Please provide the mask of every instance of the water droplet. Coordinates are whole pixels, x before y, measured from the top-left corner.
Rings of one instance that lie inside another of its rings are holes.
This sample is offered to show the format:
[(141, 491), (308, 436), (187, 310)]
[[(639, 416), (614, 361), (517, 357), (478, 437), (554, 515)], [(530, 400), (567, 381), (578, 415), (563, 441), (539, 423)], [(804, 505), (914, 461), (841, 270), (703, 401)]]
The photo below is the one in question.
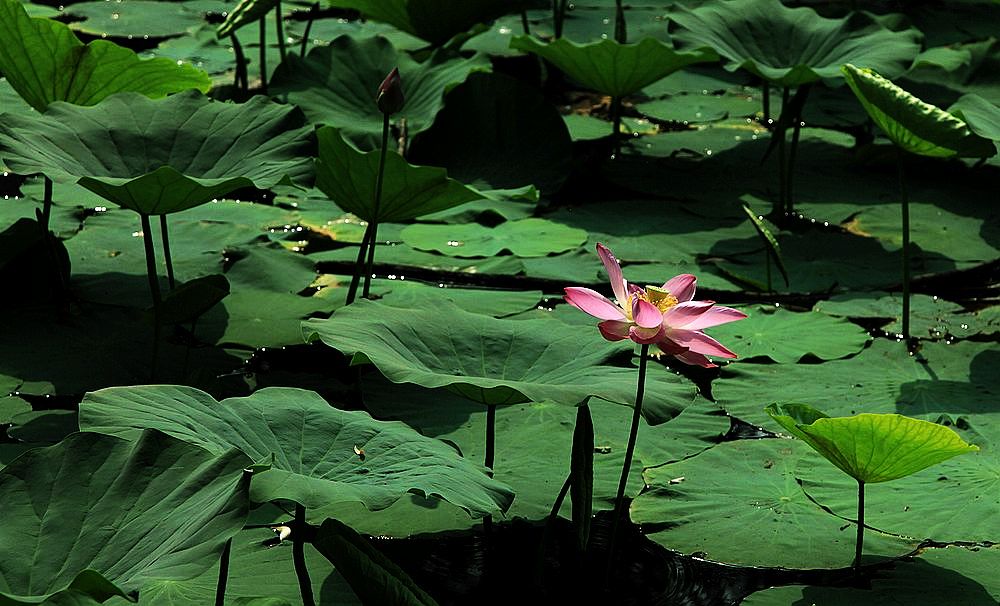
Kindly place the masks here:
[(608, 39), (608, 35), (606, 34), (601, 34), (601, 38), (604, 39)]
[(969, 329), (969, 325), (965, 323), (960, 324), (960, 328), (964, 330), (968, 330)]
[(459, 241), (453, 240), (449, 240), (446, 244), (450, 247), (458, 247), (463, 245), (463, 243)]
[(120, 18), (120, 13), (116, 12), (113, 12), (112, 15), (112, 20), (119, 20)]
[(608, 18), (603, 18), (602, 20), (602, 24), (607, 25), (610, 23), (610, 19)]
[(513, 32), (511, 28), (506, 26), (503, 26), (498, 29), (498, 33), (502, 35), (509, 35)]

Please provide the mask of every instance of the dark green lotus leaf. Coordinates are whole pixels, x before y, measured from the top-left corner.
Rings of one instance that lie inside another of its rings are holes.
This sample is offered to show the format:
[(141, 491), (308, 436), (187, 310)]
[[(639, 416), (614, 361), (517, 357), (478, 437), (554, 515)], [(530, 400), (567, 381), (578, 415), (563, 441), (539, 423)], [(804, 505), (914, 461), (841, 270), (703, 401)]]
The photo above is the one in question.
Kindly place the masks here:
[[(636, 370), (605, 365), (611, 358), (631, 350), (628, 343), (606, 343), (592, 327), (569, 327), (551, 320), (505, 320), (468, 312), (447, 303), (430, 309), (403, 309), (364, 299), (338, 311), (330, 319), (305, 321), (302, 328), (307, 341), (320, 340), (348, 355), (359, 355), (373, 363), (389, 380), (398, 383), (412, 383), (431, 388), (445, 387), (477, 402), (490, 405), (549, 400), (574, 407), (595, 396), (628, 406), (634, 403)], [(689, 389), (665, 376), (647, 378), (643, 413), (652, 425), (676, 416), (690, 401)]]
[(486, 56), (478, 54), (466, 59), (442, 50), (434, 53), (420, 64), (406, 53), (398, 52), (386, 38), (379, 36), (359, 40), (347, 35), (336, 38), (328, 45), (314, 47), (304, 59), (293, 52), (276, 68), (269, 84), (269, 94), (301, 107), (311, 122), (335, 127), (364, 150), (376, 149), (380, 144), (383, 116), (375, 102), (376, 93), (381, 82), (393, 68), (398, 68), (405, 97), (405, 104), (400, 112), (393, 114), (393, 122), (405, 118), (407, 131), (411, 137), (428, 128), (444, 105), (445, 92), (462, 82), (473, 72), (489, 70), (490, 64)]
[[(113, 93), (131, 91), (155, 98), (192, 88), (207, 92), (212, 83), (203, 71), (163, 58), (140, 60), (133, 51), (103, 40), (96, 40), (84, 46), (66, 25), (49, 19), (29, 17), (18, 0), (0, 0), (0, 38), (5, 41), (0, 47), (0, 70), (10, 84), (33, 108), (42, 113), (52, 101), (64, 101), (79, 105), (94, 105)], [(107, 9), (111, 11), (111, 4), (101, 2)]]
[(968, 444), (953, 430), (938, 424), (897, 414), (880, 414), (864, 413), (849, 417), (832, 418), (806, 404), (772, 404), (767, 407), (768, 414), (795, 436), (803, 440), (837, 467), (860, 482), (870, 483), (885, 482), (907, 476), (958, 455), (980, 450), (977, 446)]
[(974, 94), (963, 95), (948, 111), (966, 122), (970, 130), (977, 135), (993, 140), (996, 145), (1000, 140), (1000, 108), (978, 95)]
[(251, 462), (237, 450), (214, 454), (156, 431), (145, 431), (131, 441), (94, 433), (75, 433), (55, 446), (29, 451), (0, 471), (0, 492), (4, 504), (5, 522), (0, 531), (0, 555), (5, 563), (0, 574), (0, 598), (11, 604), (35, 603), (59, 591), (73, 587), (102, 601), (114, 593), (122, 594), (140, 589), (144, 584), (160, 579), (183, 579), (195, 576), (216, 565), (225, 542), (239, 531), (247, 517), (249, 476), (242, 471)]
[(474, 223), (454, 225), (414, 224), (404, 229), (401, 235), (404, 242), (417, 249), (433, 251), (450, 256), (467, 257), (488, 257), (507, 251), (519, 257), (537, 257), (576, 249), (587, 241), (587, 231), (540, 218), (528, 218), (514, 221), (508, 221), (491, 228)]
[(447, 209), (472, 200), (484, 198), (482, 194), (448, 177), (444, 169), (433, 167), (411, 165), (393, 151), (387, 152), (381, 202), (376, 213), (374, 197), (380, 150), (362, 152), (346, 141), (337, 130), (331, 127), (321, 127), (317, 132), (319, 151), (316, 161), (316, 186), (340, 207), (367, 221), (388, 222), (408, 220), (422, 215)]
[(267, 187), (310, 178), (311, 134), (300, 111), (258, 96), (243, 104), (216, 102), (193, 90), (156, 101), (135, 93), (119, 93), (90, 108), (55, 102), (42, 117), (31, 120), (9, 115), (0, 127), (0, 154), (11, 169), (24, 174), (44, 173), (56, 181), (75, 181), (116, 204), (143, 214), (167, 214), (189, 209), (243, 187)]
[(186, 2), (174, 2), (166, 3), (154, 0), (117, 0), (113, 2), (106, 2), (102, 0), (93, 0), (66, 5), (64, 14), (79, 18), (71, 24), (72, 28), (87, 34), (104, 37), (163, 37), (180, 35), (204, 22), (203, 7), (210, 6), (221, 12), (226, 10), (226, 4), (220, 1), (192, 3)]
[(381, 300), (397, 307), (419, 308), (424, 307), (435, 307), (446, 300), (468, 311), (499, 317), (505, 317), (535, 308), (543, 298), (542, 291), (510, 291), (449, 287), (439, 287), (408, 280), (394, 282), (388, 285), (390, 290)]
[(920, 50), (921, 33), (914, 28), (897, 31), (883, 23), (882, 19), (863, 12), (852, 12), (849, 16), (838, 19), (823, 18), (810, 7), (789, 8), (779, 0), (732, 0), (724, 2), (703, 3), (693, 9), (679, 4), (668, 17), (681, 27), (674, 34), (675, 42), (695, 46), (708, 46), (727, 60), (726, 69), (732, 72), (742, 68), (780, 86), (793, 87), (822, 79), (835, 80), (841, 77), (840, 66), (845, 63), (854, 63), (871, 67), (892, 77), (902, 74)]
[[(958, 337), (995, 333), (1000, 330), (997, 320), (996, 308), (987, 308), (973, 312), (963, 312), (963, 306), (935, 296), (911, 294), (911, 334), (934, 339), (943, 339), (950, 335)], [(863, 318), (868, 322), (881, 320), (879, 327), (891, 334), (901, 333), (901, 299), (898, 294), (873, 292), (838, 295), (816, 303), (813, 310), (840, 317)]]
[(774, 588), (752, 594), (742, 601), (743, 606), (781, 606), (813, 604), (828, 606), (857, 606), (863, 604), (886, 606), (936, 606), (953, 603), (958, 599), (963, 606), (995, 606), (1000, 600), (1000, 580), (995, 573), (1000, 563), (1000, 546), (984, 547), (968, 547), (954, 545), (943, 548), (924, 548), (917, 557), (903, 559), (895, 563), (891, 569), (882, 570), (872, 579), (870, 588), (857, 588), (818, 586), (794, 586)]
[(627, 96), (690, 64), (716, 60), (717, 56), (710, 50), (701, 48), (690, 51), (677, 51), (673, 47), (653, 38), (644, 38), (639, 43), (623, 44), (608, 39), (586, 44), (581, 44), (562, 38), (546, 44), (531, 36), (519, 36), (511, 39), (511, 47), (535, 54), (549, 61), (572, 78), (587, 87), (611, 96)]
[[(292, 563), (292, 544), (287, 541), (271, 548), (262, 544), (276, 536), (269, 528), (246, 529), (233, 537), (225, 602), (237, 606), (293, 606), (302, 604), (300, 589)], [(202, 606), (214, 604), (219, 571), (217, 566), (196, 577), (182, 581), (170, 580), (158, 580), (144, 586), (139, 593), (138, 606)], [(314, 594), (319, 604), (332, 604), (348, 606), (359, 606), (360, 602), (342, 577), (324, 557), (313, 549), (306, 549), (304, 554)], [(113, 598), (105, 602), (106, 606), (128, 606), (135, 603), (122, 598)], [(285, 514), (281, 513), (282, 518), (274, 518), (275, 522), (286, 521)]]
[(368, 19), (390, 24), (401, 30), (436, 45), (441, 45), (457, 35), (464, 33), (477, 24), (490, 22), (498, 17), (540, 4), (534, 0), (469, 0), (458, 3), (447, 0), (326, 0), (329, 6), (358, 10)]
[(871, 69), (847, 64), (841, 68), (845, 79), (871, 118), (894, 143), (904, 150), (919, 155), (935, 157), (987, 157), (998, 153), (992, 141), (974, 133), (965, 121), (935, 106), (921, 100)]
[(334, 408), (315, 392), (291, 388), (265, 388), (248, 397), (218, 401), (201, 391), (181, 385), (110, 388), (89, 393), (81, 404), (81, 428), (132, 438), (143, 428), (155, 428), (217, 453), (236, 447), (256, 461), (267, 461), (274, 455), (270, 470), (255, 477), (250, 495), (258, 502), (289, 498), (311, 509), (341, 501), (359, 501), (372, 510), (385, 508), (409, 492), (441, 498), (461, 507), (476, 517), (507, 510), (514, 494), (504, 485), (490, 479), (480, 465), (461, 459), (448, 444), (424, 437), (403, 424), (376, 421), (363, 411), (346, 411)]
[(475, 73), (447, 94), (444, 109), (438, 116), (433, 127), (414, 139), (408, 157), (415, 163), (446, 167), (452, 177), (480, 188), (517, 188), (530, 183), (545, 193), (557, 191), (565, 181), (572, 169), (573, 152), (568, 131), (557, 109), (534, 87), (508, 75), (491, 73)]
[(258, 22), (279, 4), (281, 0), (240, 0), (237, 5), (226, 13), (226, 17), (222, 24), (217, 28), (217, 37), (221, 39), (231, 34), (245, 25)]
[(860, 352), (871, 339), (863, 328), (846, 320), (835, 318), (816, 312), (792, 312), (768, 306), (758, 306), (747, 310), (749, 317), (738, 326), (734, 323), (709, 329), (711, 335), (739, 353), (741, 359), (763, 356), (780, 363), (794, 363), (809, 354), (823, 360), (829, 360), (846, 357)]
[(326, 519), (319, 529), (313, 542), (314, 547), (335, 565), (365, 604), (392, 604), (396, 606), (436, 606), (437, 602), (414, 582), (405, 571), (350, 527), (335, 519)]
[[(856, 527), (819, 506), (805, 494), (794, 475), (796, 464), (804, 457), (820, 458), (802, 443), (793, 439), (738, 440), (719, 444), (691, 458), (645, 470), (643, 477), (647, 488), (630, 504), (631, 521), (641, 525), (647, 537), (667, 548), (689, 554), (697, 552), (708, 559), (738, 565), (801, 568), (839, 568), (849, 565), (854, 555)], [(877, 558), (894, 557), (909, 553), (919, 542), (870, 531), (865, 536), (866, 557)], [(839, 475), (831, 467), (828, 473)]]

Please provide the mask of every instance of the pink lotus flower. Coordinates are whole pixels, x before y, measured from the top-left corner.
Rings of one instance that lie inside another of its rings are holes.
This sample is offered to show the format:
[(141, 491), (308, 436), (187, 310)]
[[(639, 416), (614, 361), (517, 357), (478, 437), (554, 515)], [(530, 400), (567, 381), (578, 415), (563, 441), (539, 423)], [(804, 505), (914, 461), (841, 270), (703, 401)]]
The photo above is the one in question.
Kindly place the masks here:
[(582, 287), (565, 287), (565, 300), (571, 305), (603, 321), (597, 324), (602, 336), (609, 341), (629, 339), (640, 344), (654, 344), (665, 353), (689, 364), (710, 368), (716, 366), (705, 355), (710, 355), (723, 358), (737, 358), (736, 354), (702, 331), (706, 328), (746, 318), (746, 314), (732, 308), (715, 305), (713, 301), (693, 301), (697, 278), (691, 274), (681, 274), (669, 280), (660, 287), (648, 286), (644, 289), (628, 283), (624, 278), (618, 261), (607, 247), (598, 242), (597, 252), (608, 273), (616, 302), (591, 289)]

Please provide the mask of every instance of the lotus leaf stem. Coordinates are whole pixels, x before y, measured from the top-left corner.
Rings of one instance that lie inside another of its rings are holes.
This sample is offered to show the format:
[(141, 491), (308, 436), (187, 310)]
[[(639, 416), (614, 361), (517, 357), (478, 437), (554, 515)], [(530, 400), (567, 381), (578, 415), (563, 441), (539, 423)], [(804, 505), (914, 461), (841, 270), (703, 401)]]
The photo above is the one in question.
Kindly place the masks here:
[(265, 95), (267, 92), (267, 74), (266, 55), (267, 51), (266, 28), (266, 15), (260, 18), (259, 25), (259, 56), (260, 68), (261, 90)]
[(611, 100), (611, 107), (610, 109), (612, 121), (612, 129), (613, 157), (618, 157), (621, 147), (621, 119), (622, 105), (620, 97), (614, 96)]
[(553, 18), (554, 38), (558, 39), (562, 37), (565, 16), (567, 5), (567, 0), (553, 0), (552, 4), (553, 8)]
[(232, 541), (231, 537), (226, 543), (220, 559), (219, 573), (216, 592), (215, 606), (224, 606), (225, 602), (225, 597), (228, 580)]
[(44, 178), (42, 224), (43, 234), (47, 239), (48, 236), (52, 204), (53, 202), (53, 182), (49, 177), (45, 176)]
[(306, 25), (301, 42), (300, 51), (300, 56), (304, 57), (306, 53), (306, 50), (311, 30), (317, 13), (320, 7), (319, 2), (315, 2), (310, 8)]
[(281, 61), (284, 61), (286, 57), (286, 45), (284, 35), (282, 9), (280, 0), (277, 1), (275, 8), (275, 17), (276, 35), (278, 40), (279, 50), (279, 54)]
[(624, 497), (635, 448), (642, 409), (642, 403), (644, 392), (644, 385), (647, 365), (649, 344), (641, 345), (635, 402), (627, 447), (615, 502), (611, 536), (608, 549), (607, 572), (607, 580), (609, 579), (615, 555), (616, 541), (620, 521), (624, 514)]
[(154, 331), (152, 351), (152, 357), (150, 365), (150, 377), (155, 380), (161, 334), (161, 297), (156, 269), (155, 252), (152, 237), (152, 230), (148, 215), (140, 212), (141, 227), (146, 260), (147, 275), (153, 304), (153, 313)]
[(168, 232), (168, 223), (167, 216), (164, 214), (160, 216), (160, 223), (162, 246), (164, 254), (169, 287), (172, 291), (175, 287), (175, 279), (170, 248)]
[(897, 169), (901, 200), (902, 242), (902, 269), (903, 273), (902, 296), (902, 332), (904, 340), (909, 341), (910, 337), (910, 283), (911, 279), (910, 256), (910, 229), (908, 196), (905, 178), (903, 150), (897, 146)]
[(306, 522), (304, 505), (296, 504), (295, 511), (295, 527), (292, 534), (293, 548), (293, 560), (302, 598), (303, 606), (315, 606), (315, 602), (308, 570), (305, 560), (304, 551), (305, 540), (304, 539)]
[(249, 91), (248, 70), (246, 58), (243, 49), (235, 32), (230, 35), (236, 59), (236, 64), (234, 80), (234, 87), (242, 92), (243, 96), (246, 97)]
[(583, 404), (577, 408), (577, 414), (574, 431), (571, 462), (572, 492), (572, 516), (574, 532), (577, 542), (577, 547), (580, 554), (586, 553), (590, 534), (593, 509), (593, 468), (594, 446), (594, 427), (589, 405)]
[(792, 102), (794, 107), (793, 124), (793, 133), (787, 162), (788, 162), (785, 173), (786, 178), (785, 191), (785, 211), (790, 215), (794, 213), (793, 187), (794, 177), (794, 169), (798, 145), (802, 123), (802, 117), (803, 109), (806, 99), (811, 88), (811, 84), (803, 84), (797, 90)]
[[(786, 138), (787, 125), (783, 115), (779, 117), (778, 125), (774, 134), (778, 139), (778, 149), (779, 191), (778, 200), (774, 213), (779, 222), (782, 221), (787, 209), (785, 200), (786, 174), (787, 169)], [(789, 87), (784, 87), (782, 94), (782, 114), (788, 111), (789, 91)]]
[(525, 35), (530, 35), (530, 26), (528, 18), (527, 11), (522, 9), (521, 14), (521, 20), (523, 31)]
[(371, 231), (371, 236), (368, 246), (368, 256), (364, 279), (363, 298), (370, 298), (370, 286), (377, 238), (378, 220), (382, 192), (389, 133), (389, 114), (383, 114), (383, 123), (380, 154), (375, 190), (373, 217), (369, 224)]
[[(485, 446), (484, 465), (488, 470), (487, 475), (492, 478), (494, 476), (495, 450), (496, 404), (489, 404), (487, 407), (487, 413), (485, 433)], [(486, 515), (483, 520), (483, 525), (485, 533), (490, 533), (492, 529), (492, 516)]]
[(770, 86), (769, 82), (765, 80), (762, 86), (762, 115), (764, 127), (769, 126), (770, 116)]
[(357, 292), (360, 283), (361, 275), (366, 265), (366, 254), (371, 238), (371, 229), (372, 225), (370, 222), (364, 232), (355, 264), (351, 282), (345, 304), (349, 305), (356, 300)]
[(863, 536), (865, 523), (864, 520), (865, 494), (864, 488), (865, 484), (862, 480), (858, 480), (858, 500), (857, 527), (855, 556), (853, 566), (856, 571), (860, 569), (863, 544)]
[(627, 30), (622, 0), (616, 0), (616, 7), (614, 27), (614, 40), (620, 44), (625, 44), (627, 40)]

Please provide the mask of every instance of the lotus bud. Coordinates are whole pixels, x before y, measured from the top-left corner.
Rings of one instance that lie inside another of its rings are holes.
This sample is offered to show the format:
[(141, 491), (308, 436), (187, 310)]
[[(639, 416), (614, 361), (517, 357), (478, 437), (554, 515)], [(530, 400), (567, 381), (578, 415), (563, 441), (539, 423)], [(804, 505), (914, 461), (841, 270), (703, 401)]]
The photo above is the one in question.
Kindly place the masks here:
[(386, 77), (380, 85), (377, 92), (376, 103), (380, 111), (384, 114), (389, 115), (399, 112), (403, 107), (405, 100), (401, 86), (401, 81), (398, 68), (394, 68)]

